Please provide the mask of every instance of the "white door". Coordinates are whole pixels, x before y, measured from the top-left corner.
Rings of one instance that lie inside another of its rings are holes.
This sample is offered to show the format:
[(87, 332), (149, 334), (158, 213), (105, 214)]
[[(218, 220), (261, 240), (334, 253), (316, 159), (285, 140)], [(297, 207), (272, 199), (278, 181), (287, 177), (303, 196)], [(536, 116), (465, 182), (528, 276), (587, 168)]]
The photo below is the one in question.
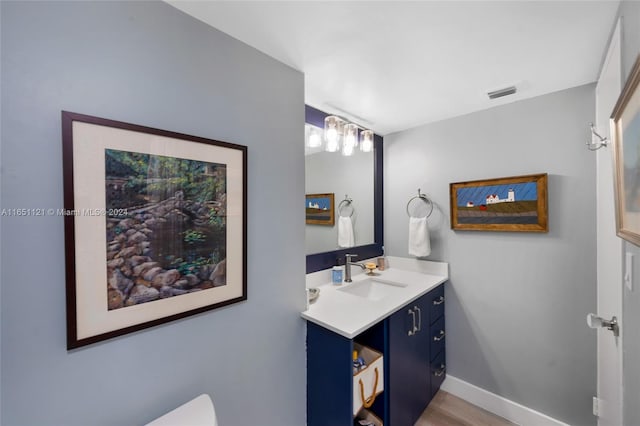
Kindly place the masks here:
[[(622, 329), (622, 260), (623, 244), (621, 239), (616, 236), (615, 219), (612, 147), (610, 146), (597, 150), (597, 315), (607, 321), (616, 316)], [(598, 426), (622, 426), (622, 337), (615, 337), (612, 331), (602, 327), (597, 330), (597, 358)], [(621, 90), (620, 22), (618, 20), (596, 88), (596, 126), (599, 133), (610, 139), (609, 118)]]

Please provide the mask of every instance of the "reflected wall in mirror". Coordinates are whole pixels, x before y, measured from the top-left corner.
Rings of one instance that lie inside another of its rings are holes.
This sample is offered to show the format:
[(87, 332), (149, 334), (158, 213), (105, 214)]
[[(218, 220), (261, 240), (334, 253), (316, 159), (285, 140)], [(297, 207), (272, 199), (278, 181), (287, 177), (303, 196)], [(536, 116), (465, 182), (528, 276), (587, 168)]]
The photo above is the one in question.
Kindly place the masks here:
[[(323, 193), (335, 193), (335, 226), (322, 226), (315, 224), (307, 224), (305, 233), (306, 253), (311, 254), (329, 251), (344, 247), (339, 244), (339, 237), (338, 233), (340, 217), (349, 217), (352, 225), (354, 245), (374, 244), (374, 169), (373, 152), (364, 152), (357, 150), (350, 156), (344, 156), (339, 152), (329, 152), (322, 150), (305, 154), (305, 182), (306, 194)], [(343, 202), (347, 196), (352, 203)], [(311, 126), (307, 125), (307, 135)]]
[[(383, 184), (382, 167), (382, 136), (373, 135), (373, 152), (363, 152), (356, 148), (352, 156), (344, 156), (339, 152), (325, 152), (322, 146), (309, 147), (307, 143), (309, 136), (313, 135), (314, 145), (322, 141), (324, 120), (328, 114), (309, 106), (305, 106), (305, 121), (309, 126), (305, 126), (305, 161), (306, 193), (335, 193), (335, 215), (336, 223), (335, 227), (312, 225), (306, 225), (307, 273), (329, 268), (339, 263), (344, 264), (344, 253), (356, 254), (360, 260), (382, 255), (383, 235), (382, 188)], [(338, 243), (338, 224), (341, 215), (351, 217), (354, 235), (354, 247), (342, 248)], [(346, 196), (351, 200), (351, 204), (342, 203)]]

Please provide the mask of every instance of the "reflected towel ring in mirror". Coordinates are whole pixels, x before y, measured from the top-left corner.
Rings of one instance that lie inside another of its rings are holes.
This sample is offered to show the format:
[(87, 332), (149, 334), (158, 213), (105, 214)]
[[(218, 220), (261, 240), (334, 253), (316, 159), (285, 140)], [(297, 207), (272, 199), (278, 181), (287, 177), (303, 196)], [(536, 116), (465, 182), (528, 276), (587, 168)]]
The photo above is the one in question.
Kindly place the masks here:
[(428, 212), (424, 217), (425, 217), (429, 218), (433, 211), (433, 204), (431, 200), (424, 194), (421, 193), (420, 189), (418, 189), (418, 195), (411, 198), (408, 202), (406, 208), (407, 215), (410, 217), (415, 217), (411, 215), (411, 213), (409, 207), (413, 200), (419, 199), (423, 201), (424, 203), (428, 204), (429, 211)]
[[(352, 204), (352, 199), (345, 195), (345, 199), (340, 202), (337, 209), (338, 211), (338, 215), (342, 217), (352, 217), (353, 215), (355, 210)], [(350, 207), (351, 211), (349, 215), (345, 214), (347, 212)]]

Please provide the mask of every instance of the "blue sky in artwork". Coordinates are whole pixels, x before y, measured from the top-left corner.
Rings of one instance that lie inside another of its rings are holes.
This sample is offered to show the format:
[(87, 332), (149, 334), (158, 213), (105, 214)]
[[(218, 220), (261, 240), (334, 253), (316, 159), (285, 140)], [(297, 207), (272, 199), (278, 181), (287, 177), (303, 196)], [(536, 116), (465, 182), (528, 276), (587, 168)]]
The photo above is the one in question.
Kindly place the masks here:
[(501, 200), (507, 198), (509, 189), (512, 188), (515, 192), (515, 201), (537, 200), (537, 184), (533, 182), (522, 183), (501, 185), (495, 185), (472, 187), (466, 187), (457, 189), (457, 202), (458, 206), (466, 206), (469, 201), (473, 202), (475, 206), (481, 205), (486, 203), (486, 196), (493, 194), (497, 194)]
[(330, 207), (330, 199), (327, 197), (320, 197), (318, 198), (307, 198), (306, 201), (306, 208), (310, 207), (309, 203), (315, 204), (317, 203), (318, 204), (318, 208), (323, 209), (329, 209)]

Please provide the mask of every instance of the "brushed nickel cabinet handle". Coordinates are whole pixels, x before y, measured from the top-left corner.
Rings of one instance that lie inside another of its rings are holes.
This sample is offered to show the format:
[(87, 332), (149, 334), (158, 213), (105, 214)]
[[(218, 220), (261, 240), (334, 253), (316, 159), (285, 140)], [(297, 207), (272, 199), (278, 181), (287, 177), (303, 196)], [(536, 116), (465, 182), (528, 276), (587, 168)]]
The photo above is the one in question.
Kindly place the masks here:
[(416, 332), (421, 331), (421, 310), (419, 307), (415, 306), (414, 305), (414, 309), (417, 311), (418, 315), (418, 324), (417, 328), (414, 328), (415, 333)]
[(446, 368), (445, 364), (441, 364), (440, 369), (434, 372), (433, 375), (436, 377), (440, 377), (446, 372)]
[(434, 336), (433, 339), (435, 341), (440, 341), (444, 338), (446, 334), (444, 330), (440, 330), (440, 332), (438, 336)]
[(415, 313), (412, 309), (408, 309), (408, 315), (412, 315), (413, 318), (412, 322), (413, 326), (412, 327), (408, 332), (408, 336), (412, 336), (414, 335), (416, 330)]
[(438, 299), (433, 301), (433, 305), (439, 305), (443, 303), (444, 303), (444, 296), (440, 296)]

